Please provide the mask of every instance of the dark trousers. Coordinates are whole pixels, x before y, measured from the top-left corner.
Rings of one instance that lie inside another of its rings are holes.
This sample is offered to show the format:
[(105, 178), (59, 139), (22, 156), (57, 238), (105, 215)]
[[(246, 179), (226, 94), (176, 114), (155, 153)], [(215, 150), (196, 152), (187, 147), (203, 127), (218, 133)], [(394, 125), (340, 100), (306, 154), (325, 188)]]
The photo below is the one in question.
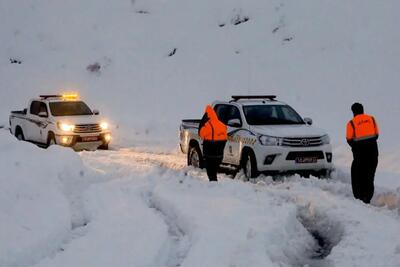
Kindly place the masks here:
[(206, 168), (209, 181), (217, 181), (217, 173), (219, 166), (221, 163), (223, 159), (224, 150), (226, 143), (226, 141), (209, 141), (205, 140), (204, 142), (203, 140), (203, 150), (205, 161), (205, 166)]
[(205, 160), (205, 165), (207, 173), (207, 175), (209, 179), (209, 181), (217, 181), (217, 174), (220, 163), (221, 165), (222, 159), (223, 158), (214, 158), (206, 157)]
[(376, 170), (378, 163), (378, 157), (373, 155), (372, 156), (358, 155), (354, 155), (354, 159), (351, 168), (351, 173), (353, 194), (355, 198), (361, 200), (365, 203), (370, 203), (374, 193), (374, 179)]

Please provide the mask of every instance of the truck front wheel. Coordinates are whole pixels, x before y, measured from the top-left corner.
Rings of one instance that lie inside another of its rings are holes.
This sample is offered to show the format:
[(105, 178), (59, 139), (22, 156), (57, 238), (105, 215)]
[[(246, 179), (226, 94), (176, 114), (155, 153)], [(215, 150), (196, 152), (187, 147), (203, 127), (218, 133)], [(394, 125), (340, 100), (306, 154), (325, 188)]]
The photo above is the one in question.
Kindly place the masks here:
[(203, 160), (200, 149), (196, 144), (195, 146), (191, 146), (188, 153), (188, 164), (189, 166), (193, 166), (196, 168), (203, 168)]
[(108, 150), (109, 148), (109, 144), (103, 144), (99, 146), (98, 149), (101, 150)]
[(254, 178), (258, 177), (259, 173), (257, 168), (257, 164), (256, 159), (253, 152), (252, 151), (248, 151), (248, 152), (244, 154), (242, 161), (242, 166), (246, 180), (251, 179), (249, 178)]
[(47, 140), (47, 145), (48, 147), (52, 145), (55, 145), (56, 144), (56, 140), (54, 135), (51, 131), (51, 133), (49, 133)]

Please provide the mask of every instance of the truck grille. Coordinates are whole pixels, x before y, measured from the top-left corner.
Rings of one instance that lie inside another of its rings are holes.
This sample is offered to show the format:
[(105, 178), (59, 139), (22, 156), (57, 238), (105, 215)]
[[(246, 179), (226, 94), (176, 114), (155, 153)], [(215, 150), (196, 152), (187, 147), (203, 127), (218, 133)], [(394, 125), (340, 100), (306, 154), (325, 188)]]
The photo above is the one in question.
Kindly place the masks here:
[(322, 145), (322, 141), (321, 137), (307, 137), (301, 138), (303, 137), (299, 137), (297, 138), (283, 138), (282, 144), (283, 146), (294, 147), (307, 147), (320, 146)]
[(79, 125), (75, 125), (74, 132), (75, 133), (94, 133), (101, 132), (101, 128), (99, 124), (81, 124)]

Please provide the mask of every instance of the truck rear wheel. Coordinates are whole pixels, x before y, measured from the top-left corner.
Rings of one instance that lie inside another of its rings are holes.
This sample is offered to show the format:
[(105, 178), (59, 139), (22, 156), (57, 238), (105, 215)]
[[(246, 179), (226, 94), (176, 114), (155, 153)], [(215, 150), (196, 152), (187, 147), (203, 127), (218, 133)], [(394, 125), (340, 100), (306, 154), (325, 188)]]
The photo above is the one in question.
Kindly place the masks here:
[(23, 141), (25, 140), (23, 132), (21, 128), (17, 127), (16, 130), (15, 136), (19, 141)]
[(253, 178), (255, 178), (259, 176), (259, 172), (257, 168), (257, 164), (256, 159), (253, 152), (251, 151), (249, 151), (245, 153), (242, 160), (242, 166), (246, 180)]
[(200, 147), (199, 149), (198, 145), (194, 145), (196, 146), (191, 146), (188, 153), (188, 166), (193, 166), (196, 168), (203, 168), (203, 159), (202, 157)]

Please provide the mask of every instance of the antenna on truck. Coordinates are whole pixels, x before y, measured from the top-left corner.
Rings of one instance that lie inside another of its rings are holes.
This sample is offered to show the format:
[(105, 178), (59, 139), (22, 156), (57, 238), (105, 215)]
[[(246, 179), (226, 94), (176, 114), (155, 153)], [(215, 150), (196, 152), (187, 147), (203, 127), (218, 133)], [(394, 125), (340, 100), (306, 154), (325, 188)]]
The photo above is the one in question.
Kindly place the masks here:
[(236, 102), (241, 99), (267, 99), (271, 101), (275, 101), (275, 100), (277, 96), (275, 95), (233, 95), (232, 98), (233, 99), (232, 101)]

